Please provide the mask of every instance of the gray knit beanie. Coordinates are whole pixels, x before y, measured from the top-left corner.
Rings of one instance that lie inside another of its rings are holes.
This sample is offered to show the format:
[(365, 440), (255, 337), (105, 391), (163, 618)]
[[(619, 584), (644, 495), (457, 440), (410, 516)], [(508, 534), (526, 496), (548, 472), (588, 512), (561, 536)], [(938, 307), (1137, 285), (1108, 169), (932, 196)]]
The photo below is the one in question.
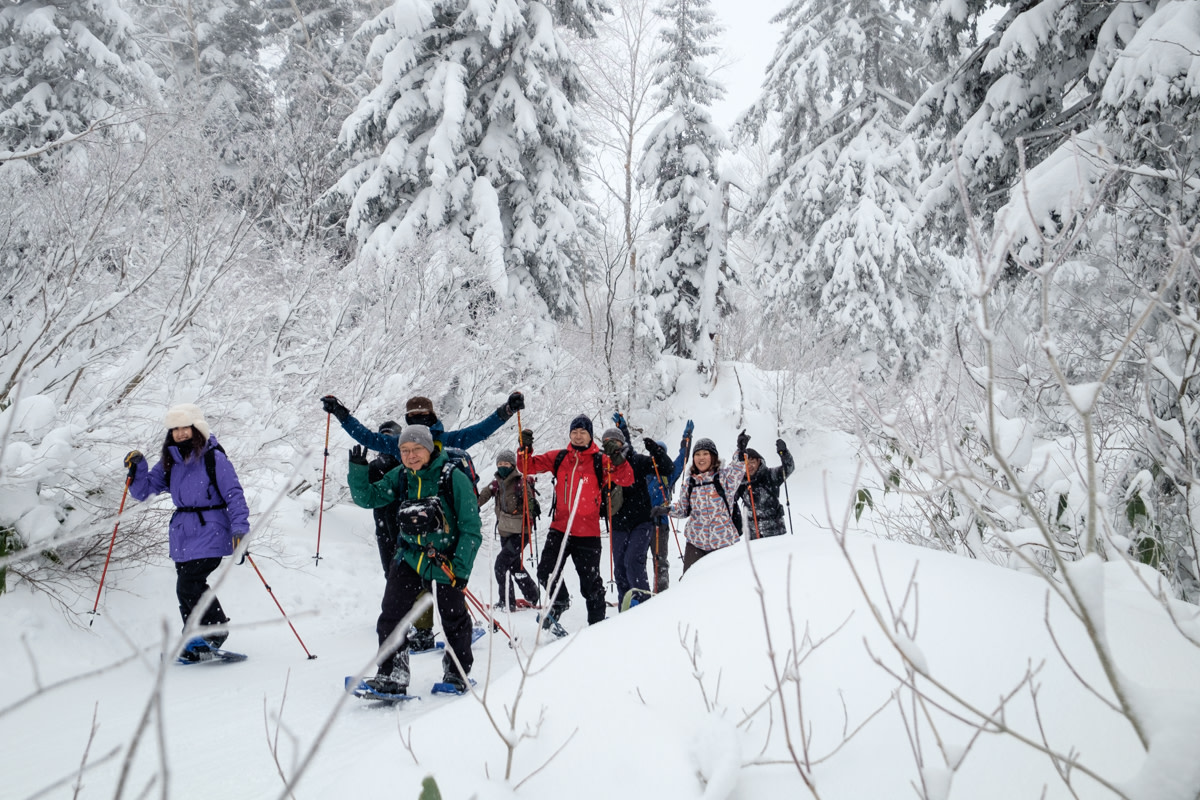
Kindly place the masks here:
[(625, 437), (618, 428), (608, 428), (602, 433), (601, 442), (611, 439), (621, 442), (622, 444), (626, 443)]
[(498, 452), (496, 459), (496, 463), (506, 463), (516, 465), (517, 461), (515, 453), (511, 450), (506, 449)]
[(420, 445), (432, 453), (435, 448), (434, 442), (430, 430), (427, 426), (414, 424), (406, 427), (400, 434), (398, 444), (415, 443)]

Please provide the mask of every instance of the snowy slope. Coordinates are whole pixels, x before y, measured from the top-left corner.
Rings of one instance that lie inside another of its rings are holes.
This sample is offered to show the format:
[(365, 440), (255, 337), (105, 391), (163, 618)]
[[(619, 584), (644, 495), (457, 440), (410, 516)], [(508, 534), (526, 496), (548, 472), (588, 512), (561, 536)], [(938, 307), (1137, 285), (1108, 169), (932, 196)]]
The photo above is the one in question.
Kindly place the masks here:
[[(314, 567), (315, 523), (283, 512), (256, 562), (314, 658), (310, 660), (250, 566), (230, 565), (219, 595), (235, 626), (228, 646), (251, 655), (243, 664), (158, 669), (163, 637), (177, 633), (171, 566), (116, 577), (93, 626), (86, 627), (93, 597), (82, 597), (69, 615), (23, 590), (2, 597), (5, 640), (25, 642), (0, 651), (4, 797), (27, 797), (61, 782), (41, 796), (89, 798), (123, 796), (262, 798), (289, 796), (281, 776), (295, 780), (294, 798), (417, 796), (422, 777), (434, 774), (446, 797), (597, 798), (750, 798), (807, 796), (787, 741), (803, 764), (805, 727), (813, 779), (822, 798), (911, 797), (916, 784), (930, 797), (1017, 798), (1070, 796), (1046, 756), (1003, 735), (972, 736), (975, 731), (929, 704), (924, 712), (885, 669), (901, 670), (901, 660), (881, 632), (833, 534), (824, 528), (823, 472), (835, 503), (846, 496), (852, 443), (839, 435), (811, 435), (797, 452), (798, 473), (790, 482), (796, 535), (730, 548), (703, 561), (673, 588), (642, 607), (587, 629), (578, 599), (565, 619), (572, 636), (533, 647), (536, 631), (532, 610), (499, 618), (521, 641), (515, 652), (500, 633), (476, 643), (477, 699), (428, 697), (398, 708), (373, 708), (341, 692), (342, 677), (369, 668), (381, 579), (368, 511), (340, 506), (325, 514), (321, 563)], [(868, 593), (887, 618), (889, 602), (915, 631), (905, 651), (947, 681), (947, 689), (992, 711), (1034, 665), (1042, 721), (1050, 744), (1117, 781), (1131, 779), (1143, 762), (1136, 737), (1125, 722), (1081, 686), (1057, 654), (1045, 623), (1046, 591), (1039, 579), (979, 562), (860, 536), (848, 548)], [(1200, 655), (1174, 635), (1123, 564), (1107, 565), (1109, 635), (1122, 666), (1157, 691), (1180, 692), (1200, 665)], [(1056, 599), (1048, 604), (1054, 635), (1080, 675), (1099, 684), (1099, 666), (1081, 631)], [(766, 634), (768, 628), (779, 665), (793, 646), (808, 654), (787, 689), (788, 730), (780, 719)], [(1037, 738), (1037, 721), (1027, 692), (1019, 692), (1006, 711), (1009, 723)], [(478, 560), (471, 587), (486, 603), (491, 595), (491, 541)], [(415, 691), (440, 678), (439, 656), (414, 656)], [(904, 723), (927, 714), (938, 726), (910, 739)], [(1093, 781), (1075, 775), (1080, 797), (1113, 797)], [(107, 668), (37, 694), (41, 687), (102, 667)], [(766, 626), (750, 555), (764, 587)], [(802, 702), (804, 726), (797, 725), (797, 698)], [(515, 743), (510, 766), (504, 736)], [(961, 762), (952, 776), (945, 759)]]

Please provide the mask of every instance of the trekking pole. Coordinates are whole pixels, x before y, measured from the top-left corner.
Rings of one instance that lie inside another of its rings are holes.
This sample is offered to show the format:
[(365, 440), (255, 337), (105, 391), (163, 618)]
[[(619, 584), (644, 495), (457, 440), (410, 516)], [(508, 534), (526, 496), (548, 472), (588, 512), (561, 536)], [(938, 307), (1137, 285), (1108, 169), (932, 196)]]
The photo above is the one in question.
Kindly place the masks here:
[(332, 415), (327, 413), (327, 423), (325, 439), (323, 464), (320, 493), (316, 553), (313, 557), (314, 561), (314, 566), (319, 566), (321, 534), (323, 517), (324, 494), (326, 479), (326, 474), (329, 450), (330, 426)]
[(128, 492), (132, 477), (127, 477), (119, 507), (116, 520), (108, 549), (104, 566), (93, 609), (89, 612), (92, 618), (89, 621), (89, 628), (98, 614), (97, 609), (114, 545), (120, 519)]
[[(787, 509), (788, 519), (789, 535), (794, 535), (794, 531), (790, 506), (790, 497), (787, 486), (787, 478), (788, 476), (785, 471), (782, 485), (784, 490), (785, 500), (785, 504)], [(778, 453), (780, 456), (782, 463), (784, 451), (779, 449)]]
[[(519, 552), (519, 565), (523, 570), (523, 555), (527, 541), (527, 532), (531, 529), (528, 494), (528, 488), (524, 473), (522, 470), (520, 481), (521, 480), (523, 503), (523, 525), (521, 535), (521, 548)], [(521, 413), (519, 409), (516, 413), (518, 424), (518, 451), (520, 451), (523, 443), (521, 439), (524, 430), (521, 419)]]
[(245, 558), (252, 566), (281, 613), (304, 650), (309, 660), (316, 659), (316, 655), (309, 652), (303, 641), (277, 599), (272, 589), (259, 569), (248, 551), (245, 554)]
[(743, 465), (746, 478), (746, 483), (747, 495), (749, 496), (755, 530), (755, 534), (754, 539), (761, 538), (761, 533), (759, 526), (755, 505), (753, 488), (751, 484), (751, 480), (748, 468), (748, 460), (744, 452), (743, 455)]
[[(606, 521), (609, 541), (610, 561), (610, 580), (608, 584), (616, 594), (617, 586), (615, 580), (615, 567), (614, 544), (612, 532), (612, 517), (611, 496), (612, 482), (610, 474), (606, 474), (605, 479), (608, 489), (608, 499), (606, 503)], [(621, 599), (618, 595), (617, 599), (618, 605)]]
[[(494, 616), (489, 614), (485, 606), (473, 594), (464, 584), (461, 591), (468, 602), (468, 611), (472, 604), (485, 618), (490, 618), (494, 629), (500, 630), (512, 641), (512, 636), (495, 620)], [(432, 559), (453, 582), (455, 577), (452, 569), (448, 566), (446, 556), (430, 547), (426, 552)]]
[[(683, 557), (683, 550), (680, 544), (678, 534), (674, 525), (673, 518), (667, 513), (668, 523), (677, 545), (677, 549), (681, 558)], [(664, 499), (669, 505), (670, 500), (666, 485), (662, 480), (661, 475), (658, 469), (657, 462), (654, 462), (654, 467), (656, 478), (663, 490)]]

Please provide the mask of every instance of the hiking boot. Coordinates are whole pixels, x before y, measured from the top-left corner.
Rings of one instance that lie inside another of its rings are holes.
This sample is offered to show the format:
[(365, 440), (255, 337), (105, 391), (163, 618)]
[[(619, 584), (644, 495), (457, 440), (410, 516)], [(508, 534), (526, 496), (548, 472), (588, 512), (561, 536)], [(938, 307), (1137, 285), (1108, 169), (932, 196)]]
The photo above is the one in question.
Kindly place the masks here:
[(202, 637), (194, 637), (185, 646), (180, 657), (189, 662), (198, 662), (212, 660), (214, 656), (212, 649), (207, 641)]
[(228, 631), (224, 632), (207, 634), (203, 637), (211, 650), (219, 650), (227, 639), (228, 637)]
[(451, 686), (460, 693), (465, 693), (467, 690), (467, 681), (454, 669), (445, 671), (442, 682)]
[(406, 656), (402, 658), (404, 654), (398, 653), (380, 665), (377, 675), (373, 678), (365, 679), (364, 683), (374, 691), (386, 694), (406, 694), (410, 678), (410, 674)]
[(403, 695), (407, 694), (407, 686), (389, 675), (378, 675), (372, 678), (366, 679), (362, 682), (373, 691), (382, 694), (399, 695)]
[(503, 601), (499, 601), (493, 605), (493, 609), (500, 611), (506, 611), (510, 613), (515, 612), (518, 607), (514, 604), (507, 604)]
[(435, 648), (435, 637), (432, 630), (424, 630), (411, 628), (408, 637), (408, 643), (410, 651), (417, 652), (424, 652)]

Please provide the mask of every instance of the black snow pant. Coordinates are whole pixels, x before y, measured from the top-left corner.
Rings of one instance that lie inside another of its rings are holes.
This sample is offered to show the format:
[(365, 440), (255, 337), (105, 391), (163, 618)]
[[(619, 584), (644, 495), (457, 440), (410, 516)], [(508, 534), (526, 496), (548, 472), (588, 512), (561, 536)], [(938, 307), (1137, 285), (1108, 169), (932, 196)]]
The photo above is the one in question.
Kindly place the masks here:
[[(220, 566), (221, 557), (212, 557), (176, 563), (177, 581), (176, 590), (180, 613), (185, 626), (205, 591), (209, 589), (207, 577)], [(224, 625), (229, 621), (224, 612), (218, 599), (214, 596), (211, 602), (199, 621), (200, 626)], [(225, 635), (219, 635), (223, 642)]]
[(623, 601), (627, 592), (633, 587), (648, 592), (650, 588), (646, 568), (647, 552), (651, 543), (654, 528), (652, 523), (648, 521), (635, 526), (630, 530), (612, 530), (611, 542), (613, 554), (614, 574), (619, 601)]
[(694, 545), (689, 542), (685, 544), (683, 560), (683, 574), (701, 558), (715, 551), (705, 550)]
[(513, 610), (515, 605), (515, 590), (519, 589), (525, 600), (536, 606), (538, 598), (538, 586), (525, 569), (522, 560), (522, 536), (516, 533), (501, 536), (501, 548), (495, 560), (495, 573), (499, 594), (499, 601), (503, 607)]
[(653, 536), (650, 549), (653, 556), (654, 570), (654, 584), (653, 589), (656, 593), (664, 591), (669, 587), (670, 529), (668, 522), (655, 523)]
[[(600, 563), (602, 544), (600, 537), (565, 536), (563, 532), (551, 529), (547, 535), (537, 570), (538, 581), (547, 590), (551, 605), (549, 612), (555, 619), (560, 619), (570, 604), (570, 597), (560, 570), (555, 574), (555, 568), (559, 563), (561, 550), (562, 568), (569, 557), (574, 564), (588, 613), (588, 624), (594, 624), (605, 619), (606, 605), (604, 594), (604, 584), (600, 574)], [(557, 584), (557, 591), (550, 594), (551, 588)]]
[[(443, 656), (444, 675), (448, 677), (458, 672), (451, 653), (457, 656), (462, 666), (464, 683), (473, 663), (471, 647), (472, 625), (463, 592), (446, 584), (422, 579), (406, 561), (394, 561), (388, 576), (377, 625), (378, 642), (382, 646), (422, 593), (433, 591), (449, 650)], [(402, 667), (402, 677), (397, 677), (404, 685), (408, 686), (408, 643), (406, 639), (400, 650), (385, 657), (379, 664), (379, 674), (394, 674), (397, 666)]]

